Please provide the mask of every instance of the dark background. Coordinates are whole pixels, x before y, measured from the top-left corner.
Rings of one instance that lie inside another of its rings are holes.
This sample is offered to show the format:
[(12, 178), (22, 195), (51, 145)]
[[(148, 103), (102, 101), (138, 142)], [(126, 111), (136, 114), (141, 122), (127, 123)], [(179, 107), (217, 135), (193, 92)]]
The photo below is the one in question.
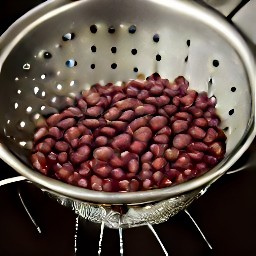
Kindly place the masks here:
[[(225, 255), (240, 256), (251, 256), (255, 254), (256, 202), (255, 198), (256, 190), (256, 173), (253, 167), (244, 171), (231, 175), (224, 176), (213, 185), (205, 195), (192, 204), (188, 209), (199, 225), (212, 245), (214, 250), (209, 249), (188, 217), (182, 212), (163, 224), (155, 226), (156, 230), (163, 242), (170, 255), (175, 256), (202, 256), (206, 255), (219, 256)], [(70, 209), (65, 208), (49, 198), (38, 189), (31, 185), (21, 184), (13, 184), (0, 188), (0, 256), (46, 256), (74, 256), (74, 242), (75, 216)], [(145, 227), (124, 230), (124, 256), (159, 256), (164, 255), (152, 233)], [(29, 0), (0, 0), (0, 35), (6, 30), (8, 26), (24, 13), (43, 1)], [(100, 226), (84, 221), (80, 221), (78, 237), (78, 248), (77, 255), (91, 256), (97, 255)], [(119, 245), (118, 234), (116, 230), (105, 229), (103, 241), (102, 255), (119, 255)], [(24, 201), (42, 230), (42, 234), (37, 233), (36, 229), (29, 219), (19, 199), (17, 188), (21, 191)], [(18, 175), (0, 159), (0, 180)], [(255, 151), (255, 142), (233, 168), (241, 166)]]

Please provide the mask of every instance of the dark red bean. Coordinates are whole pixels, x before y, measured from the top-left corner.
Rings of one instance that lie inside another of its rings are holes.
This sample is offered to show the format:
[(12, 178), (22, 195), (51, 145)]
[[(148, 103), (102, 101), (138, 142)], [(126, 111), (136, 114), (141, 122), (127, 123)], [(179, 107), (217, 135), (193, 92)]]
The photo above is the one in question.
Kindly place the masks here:
[(172, 185), (173, 183), (171, 180), (166, 177), (163, 177), (162, 181), (160, 183), (159, 187), (162, 188), (168, 187)]
[(48, 129), (45, 127), (41, 127), (43, 128), (40, 128), (35, 132), (34, 137), (34, 141), (36, 142), (40, 140), (46, 136), (48, 135)]
[(131, 121), (133, 120), (135, 116), (135, 112), (132, 110), (127, 110), (123, 112), (119, 118), (120, 121), (128, 121), (126, 122)]
[(143, 101), (149, 97), (149, 91), (147, 90), (141, 90), (138, 95), (137, 98), (142, 101)]
[(178, 109), (177, 106), (173, 105), (165, 105), (163, 108), (168, 115), (171, 116), (175, 113), (176, 113)]
[(68, 156), (67, 152), (61, 152), (58, 156), (58, 161), (62, 164), (68, 161)]
[(192, 167), (190, 166), (192, 166), (190, 156), (189, 158), (188, 154), (184, 153), (182, 154), (180, 154), (178, 158), (175, 162), (173, 166), (176, 168), (188, 169)]
[(74, 152), (70, 153), (70, 158), (71, 162), (75, 164), (79, 164), (87, 160), (88, 160), (91, 150), (87, 145), (84, 145), (79, 148), (78, 148), (76, 152)]
[(167, 160), (170, 161), (174, 161), (178, 158), (179, 154), (179, 150), (177, 148), (173, 147), (170, 148), (169, 148), (165, 151), (164, 155)]
[(173, 122), (172, 127), (172, 131), (175, 133), (180, 133), (186, 131), (188, 129), (189, 125), (188, 121), (184, 120), (177, 120)]
[(114, 152), (112, 148), (110, 147), (102, 146), (104, 147), (100, 147), (94, 150), (93, 154), (94, 158), (102, 161), (107, 161), (113, 156)]
[(169, 104), (170, 100), (170, 99), (169, 97), (165, 95), (160, 95), (162, 96), (156, 97), (156, 104), (159, 108), (164, 106), (168, 104)]
[(189, 128), (188, 133), (189, 134), (195, 139), (201, 140), (202, 139), (206, 136), (206, 132), (202, 129), (201, 128), (196, 126), (193, 126)]
[(157, 135), (164, 134), (168, 136), (170, 136), (172, 133), (172, 131), (170, 127), (166, 126), (164, 127), (157, 132)]
[(77, 126), (77, 127), (81, 134), (86, 135), (91, 135), (92, 133), (93, 132), (82, 124), (80, 122)]
[(95, 92), (91, 92), (93, 93), (90, 93), (84, 97), (84, 98), (88, 104), (93, 106), (94, 105), (98, 103), (100, 99), (100, 94)]
[(108, 141), (107, 137), (103, 136), (100, 136), (96, 137), (95, 141), (95, 145), (98, 146), (98, 147), (107, 145)]
[(146, 162), (142, 164), (142, 170), (145, 171), (153, 171), (152, 168), (151, 164), (147, 162)]
[(91, 186), (92, 189), (97, 191), (101, 191), (103, 190), (102, 186), (103, 184), (103, 180), (97, 176), (96, 175), (92, 175), (94, 176), (91, 176), (90, 180)]
[(141, 180), (151, 179), (150, 178), (152, 177), (153, 173), (152, 171), (148, 170), (142, 170), (138, 175)]
[(194, 119), (193, 123), (195, 123), (193, 124), (199, 127), (206, 128), (208, 126), (208, 122), (205, 118), (201, 117), (202, 118), (198, 118)]
[(162, 94), (164, 87), (163, 85), (159, 84), (152, 86), (149, 91), (151, 95), (156, 96), (158, 96)]
[(113, 121), (118, 119), (122, 113), (121, 110), (116, 107), (113, 107), (109, 109), (104, 115), (104, 117), (106, 120)]
[(72, 148), (77, 148), (79, 145), (79, 140), (80, 139), (76, 138), (72, 140), (71, 141), (70, 143)]
[(63, 111), (63, 117), (66, 118), (70, 118), (77, 117), (79, 118), (83, 116), (83, 114), (81, 110), (79, 108), (75, 107), (69, 107), (69, 108)]
[(208, 146), (205, 143), (201, 142), (194, 142), (192, 143), (187, 147), (188, 151), (192, 152), (201, 151), (199, 152), (204, 152), (208, 150)]
[(83, 145), (87, 145), (92, 146), (93, 140), (93, 136), (91, 135), (83, 135), (83, 136), (79, 138), (78, 145), (79, 146)]
[(156, 158), (157, 157), (163, 156), (164, 153), (168, 146), (168, 144), (151, 144), (150, 149), (150, 150)]
[(48, 135), (53, 137), (57, 140), (61, 139), (63, 135), (63, 131), (62, 133), (59, 128), (55, 127), (51, 127), (49, 130)]
[(91, 117), (95, 117), (94, 118), (98, 117), (103, 113), (104, 109), (100, 106), (95, 106), (88, 108), (86, 112), (86, 116), (87, 115)]
[(205, 155), (203, 159), (203, 163), (204, 161), (208, 166), (212, 167), (216, 165), (218, 162), (217, 158), (213, 156), (207, 155)]
[(82, 178), (81, 178), (77, 181), (77, 185), (80, 187), (87, 188), (88, 186), (88, 181), (86, 179)]
[(141, 154), (144, 152), (147, 146), (148, 145), (144, 142), (140, 141), (133, 141), (131, 145), (130, 144), (130, 149), (128, 149), (132, 152), (140, 155)]
[(127, 180), (122, 180), (118, 182), (119, 186), (119, 190), (122, 191), (129, 192), (130, 190), (130, 182)]
[(134, 153), (126, 151), (121, 154), (121, 158), (123, 163), (123, 166), (127, 165), (132, 159), (134, 159), (138, 160), (138, 155)]
[(76, 122), (74, 118), (67, 118), (63, 120), (62, 120), (59, 122), (58, 122), (56, 126), (59, 128), (63, 129), (64, 130), (65, 130), (75, 125)]
[(159, 108), (157, 112), (158, 115), (163, 116), (167, 118), (169, 118), (169, 116), (165, 111), (163, 108)]
[(115, 106), (120, 110), (125, 110), (130, 109), (134, 110), (137, 107), (141, 105), (142, 105), (141, 101), (140, 101), (137, 99), (132, 98), (128, 98), (123, 100), (122, 100), (115, 103)]
[(180, 104), (180, 97), (176, 96), (174, 98), (173, 96), (172, 102), (174, 105), (178, 107)]
[(209, 103), (208, 96), (206, 92), (203, 92), (199, 93), (195, 101), (195, 106), (203, 110), (204, 110), (208, 107)]
[(153, 175), (152, 177), (154, 182), (158, 185), (159, 185), (162, 180), (164, 176), (164, 174), (160, 171), (156, 171)]
[(113, 148), (118, 150), (123, 151), (129, 148), (131, 144), (131, 136), (128, 134), (124, 133), (119, 135), (118, 135), (115, 137), (114, 137), (112, 142), (111, 145)]
[(127, 129), (128, 123), (123, 121), (112, 121), (108, 123), (108, 125), (114, 128), (119, 132), (123, 132)]
[(55, 146), (56, 141), (52, 138), (47, 138), (44, 140), (51, 148)]
[(32, 153), (31, 160), (33, 167), (42, 173), (46, 175), (48, 174), (48, 169), (45, 155), (44, 154), (40, 152), (35, 152), (37, 153), (33, 154)]
[(94, 129), (99, 127), (100, 125), (100, 123), (98, 119), (86, 119), (82, 121), (83, 125), (84, 125), (90, 129)]
[(166, 117), (160, 116), (156, 116), (152, 118), (149, 122), (150, 126), (153, 129), (151, 130), (157, 131), (161, 129), (167, 125), (168, 121)]
[(126, 93), (127, 96), (130, 97), (137, 97), (137, 96), (139, 92), (139, 90), (135, 87), (131, 86), (127, 86)]
[(182, 97), (179, 99), (179, 101), (180, 103), (187, 107), (193, 106), (191, 105), (194, 103), (195, 97), (194, 97), (191, 95), (186, 95)]
[(130, 182), (130, 191), (133, 192), (138, 191), (140, 186), (140, 184), (138, 180), (134, 179), (133, 178)]
[(135, 114), (139, 116), (144, 115), (148, 115), (148, 114), (152, 115), (156, 113), (156, 107), (154, 105), (146, 104), (145, 105), (139, 106), (136, 108), (135, 109)]
[(148, 151), (142, 155), (141, 158), (141, 162), (144, 163), (148, 163), (152, 162), (153, 157), (153, 153), (149, 151)]
[(112, 192), (114, 188), (113, 181), (112, 179), (104, 179), (103, 182), (103, 186), (102, 184), (103, 191), (108, 192)]
[(178, 149), (183, 149), (189, 145), (191, 143), (192, 139), (190, 135), (188, 134), (177, 134), (173, 139), (173, 146)]
[(169, 136), (168, 136), (164, 134), (160, 134), (160, 135), (153, 136), (155, 137), (153, 139), (155, 143), (164, 144), (170, 143), (169, 142)]
[(218, 132), (213, 128), (209, 128), (206, 133), (206, 135), (203, 140), (205, 143), (210, 143), (214, 141), (218, 138)]
[(54, 114), (47, 118), (46, 121), (49, 126), (56, 126), (56, 124), (60, 122), (63, 118), (63, 114), (57, 114), (59, 113), (55, 114)]
[(225, 152), (225, 148), (224, 143), (220, 142), (214, 142), (210, 144), (209, 147), (209, 153), (211, 153), (211, 154), (219, 159), (224, 157)]
[(70, 128), (65, 132), (64, 137), (66, 141), (70, 143), (72, 140), (77, 138), (81, 135), (81, 131), (76, 127), (72, 127)]
[(111, 175), (113, 179), (118, 180), (120, 180), (125, 179), (125, 175), (126, 175), (123, 169), (121, 168), (114, 168), (116, 169), (112, 169), (110, 175)]
[(120, 92), (118, 93), (117, 93), (113, 96), (112, 100), (112, 104), (116, 104), (115, 103), (126, 98), (126, 95), (124, 93)]
[(50, 153), (50, 152), (52, 148), (48, 143), (44, 141), (45, 142), (40, 142), (42, 143), (37, 144), (36, 149), (44, 154), (46, 154)]
[(165, 88), (163, 91), (165, 95), (169, 96), (170, 97), (174, 97), (178, 95), (179, 94), (179, 90), (174, 90), (169, 88)]
[(88, 177), (90, 176), (92, 171), (91, 172), (91, 167), (88, 162), (83, 162), (80, 166), (80, 168), (78, 170), (80, 175), (85, 176), (83, 177)]
[(95, 105), (98, 107), (100, 107), (104, 109), (108, 107), (109, 107), (110, 103), (110, 100), (112, 100), (107, 98), (107, 97), (101, 96), (99, 102)]
[(100, 165), (94, 168), (94, 173), (98, 175), (101, 178), (107, 178), (110, 174), (112, 170), (112, 167), (106, 164), (104, 165)]
[(147, 97), (145, 100), (146, 103), (153, 105), (157, 105), (158, 104), (157, 99), (158, 98), (154, 97), (150, 96), (151, 97)]
[(200, 162), (202, 163), (197, 163), (195, 167), (197, 171), (198, 169), (199, 173), (203, 173), (207, 171), (208, 169), (208, 168), (205, 162)]
[(79, 107), (83, 114), (85, 114), (87, 109), (87, 105), (86, 101), (81, 98), (81, 99), (78, 100), (77, 106)]
[(128, 171), (133, 173), (137, 173), (139, 169), (139, 163), (137, 159), (131, 159), (128, 163)]
[(144, 116), (136, 119), (132, 121), (128, 127), (129, 128), (130, 128), (132, 132), (133, 130), (133, 132), (141, 127), (146, 126), (150, 120), (151, 118), (151, 117), (147, 115), (148, 116)]
[(135, 131), (133, 135), (134, 139), (140, 141), (144, 142), (148, 142), (152, 137), (153, 134), (152, 133), (151, 129), (147, 127), (141, 127)]
[(199, 118), (203, 116), (203, 110), (198, 107), (194, 106), (192, 106), (188, 108), (188, 110), (194, 117)]
[(116, 133), (116, 130), (114, 128), (110, 127), (104, 127), (100, 129), (100, 133), (103, 135), (105, 135), (109, 137), (113, 137)]
[(143, 181), (142, 185), (142, 189), (145, 190), (150, 190), (152, 188), (153, 184), (152, 180), (151, 179), (147, 179)]
[(57, 141), (55, 145), (55, 149), (59, 151), (60, 152), (66, 152), (68, 151), (70, 147), (68, 143), (64, 141)]
[(152, 163), (153, 168), (157, 170), (159, 170), (163, 168), (167, 163), (165, 159), (166, 158), (160, 157), (159, 157), (155, 159)]
[(188, 153), (189, 156), (192, 160), (197, 161), (201, 161), (203, 159), (204, 155), (204, 153), (202, 152), (191, 152), (193, 153)]
[(189, 122), (191, 122), (193, 119), (192, 115), (187, 112), (178, 112), (175, 114), (175, 118), (188, 121)]

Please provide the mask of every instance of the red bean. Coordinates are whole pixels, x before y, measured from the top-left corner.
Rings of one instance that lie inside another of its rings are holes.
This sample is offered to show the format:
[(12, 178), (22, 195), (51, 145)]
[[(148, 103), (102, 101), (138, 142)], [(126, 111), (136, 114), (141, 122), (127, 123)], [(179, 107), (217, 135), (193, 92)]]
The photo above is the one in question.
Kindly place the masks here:
[(56, 126), (56, 124), (60, 122), (63, 118), (63, 114), (57, 114), (59, 113), (55, 114), (54, 114), (49, 117), (48, 117), (46, 121), (49, 126)]
[(62, 129), (65, 130), (75, 125), (76, 122), (74, 118), (68, 118), (66, 119), (65, 119), (57, 123), (56, 127), (57, 125), (57, 127)]
[(64, 141), (57, 141), (55, 145), (55, 149), (61, 152), (66, 152), (68, 151), (70, 147), (68, 143)]
[(175, 133), (180, 133), (186, 131), (188, 129), (189, 125), (188, 121), (184, 120), (177, 120), (173, 122), (172, 127), (172, 131)]
[(205, 110), (208, 106), (209, 100), (208, 102), (208, 97), (206, 92), (203, 92), (199, 93), (195, 101), (195, 106), (201, 108), (199, 109)]
[(140, 155), (141, 154), (144, 152), (147, 146), (148, 145), (144, 142), (140, 141), (133, 141), (131, 145), (130, 146), (129, 150), (132, 152)]
[(53, 137), (57, 140), (61, 139), (63, 135), (63, 131), (62, 133), (59, 128), (55, 127), (51, 127), (49, 130), (48, 135)]
[(35, 152), (37, 153), (33, 154), (32, 153), (31, 160), (33, 167), (42, 173), (46, 175), (48, 174), (48, 169), (45, 155), (44, 154), (40, 152)]
[(146, 162), (142, 164), (142, 170), (145, 171), (152, 171), (152, 167), (150, 163)]
[(88, 108), (86, 112), (86, 116), (87, 115), (91, 117), (94, 117), (95, 118), (99, 116), (103, 113), (104, 109), (100, 106), (95, 106)]
[(127, 86), (126, 93), (128, 97), (136, 97), (137, 97), (137, 96), (139, 92), (139, 91), (136, 87), (130, 86), (128, 88)]
[(188, 153), (189, 156), (192, 160), (197, 161), (201, 161), (203, 159), (204, 155), (204, 153), (202, 152), (191, 152), (193, 153)]
[(164, 174), (160, 171), (156, 171), (153, 175), (152, 177), (154, 181), (158, 186), (162, 180), (164, 176)]
[(103, 186), (102, 184), (103, 191), (108, 192), (112, 192), (113, 190), (113, 180), (111, 179), (104, 179), (103, 182)]
[(120, 121), (131, 121), (133, 120), (135, 116), (135, 112), (132, 110), (127, 110), (123, 112), (119, 118)]
[(104, 127), (100, 129), (100, 133), (103, 135), (105, 135), (109, 137), (113, 137), (116, 133), (116, 130), (114, 128), (110, 127)]
[(118, 150), (123, 151), (129, 148), (131, 143), (131, 136), (128, 134), (125, 133), (118, 135), (116, 137), (115, 136), (111, 144), (113, 148)]
[(154, 140), (155, 143), (164, 144), (170, 143), (169, 142), (169, 136), (168, 136), (165, 134), (162, 134), (154, 136), (153, 140)]
[(194, 106), (192, 106), (188, 108), (188, 110), (194, 117), (199, 118), (203, 116), (203, 110), (198, 107)]
[(147, 90), (141, 90), (138, 95), (137, 98), (142, 101), (143, 101), (149, 97), (149, 91)]
[(106, 120), (113, 121), (118, 119), (122, 113), (121, 110), (116, 107), (113, 107), (109, 109), (104, 115), (104, 117)]
[(189, 154), (184, 153), (182, 154), (180, 154), (180, 155), (176, 161), (175, 162), (173, 166), (176, 168), (179, 168), (186, 169), (190, 168), (192, 164), (191, 165), (191, 160), (189, 156), (187, 155)]
[(166, 177), (163, 177), (162, 181), (160, 183), (159, 187), (162, 188), (168, 187), (172, 185), (173, 183), (171, 180)]
[(110, 175), (111, 175), (113, 179), (118, 180), (126, 179), (125, 178), (125, 173), (123, 169), (121, 168), (114, 168), (116, 169), (112, 169)]
[(81, 110), (83, 114), (85, 114), (87, 109), (87, 105), (86, 101), (81, 98), (80, 100), (79, 98), (77, 105)]
[(193, 120), (194, 124), (195, 125), (199, 127), (206, 128), (208, 125), (208, 123), (206, 119), (202, 117), (201, 118), (197, 118)]
[(106, 165), (101, 166), (103, 165), (100, 165), (95, 168), (94, 169), (94, 173), (95, 173), (101, 178), (107, 178), (110, 174), (112, 170), (112, 167), (108, 166), (110, 165), (104, 164)]
[(90, 129), (94, 129), (99, 127), (100, 125), (100, 123), (98, 119), (86, 119), (82, 121), (83, 125), (84, 125)]
[(207, 155), (205, 155), (203, 159), (203, 163), (204, 161), (208, 166), (212, 167), (216, 165), (218, 162), (217, 158), (213, 156)]
[(67, 152), (61, 152), (58, 156), (58, 161), (62, 164), (66, 162), (67, 162), (68, 158), (68, 156)]
[(156, 97), (156, 104), (158, 107), (162, 107), (168, 104), (169, 104), (170, 100), (170, 99), (169, 97), (165, 95), (160, 95), (162, 96)]
[(72, 148), (77, 148), (79, 145), (79, 140), (80, 139), (76, 138), (72, 140), (71, 141), (70, 143)]
[(130, 191), (133, 192), (138, 191), (140, 186), (140, 185), (139, 181), (135, 179), (131, 179), (130, 186)]
[(72, 163), (77, 164), (79, 164), (85, 161), (89, 158), (90, 153), (91, 151), (89, 146), (85, 145), (78, 148), (76, 152), (72, 152), (70, 155), (70, 159)]
[(159, 84), (152, 86), (150, 90), (149, 91), (151, 95), (158, 96), (162, 94), (164, 87), (163, 85)]
[(128, 163), (128, 171), (133, 173), (137, 173), (139, 169), (139, 163), (137, 159), (131, 159)]
[(152, 177), (153, 173), (152, 171), (148, 170), (143, 170), (139, 173), (138, 177), (139, 176), (141, 180), (151, 179), (150, 178)]
[(137, 99), (132, 98), (129, 98), (122, 100), (115, 103), (115, 106), (120, 110), (134, 109), (139, 106), (142, 105), (141, 101), (140, 101)]
[(130, 182), (127, 180), (123, 180), (119, 181), (119, 190), (122, 191), (129, 192), (130, 190)]
[(152, 137), (152, 132), (150, 128), (146, 127), (141, 127), (135, 131), (133, 135), (134, 139), (137, 140), (144, 142), (148, 142)]
[(70, 128), (65, 132), (64, 137), (66, 141), (70, 143), (72, 140), (77, 138), (81, 135), (81, 131), (76, 127), (72, 127)]
[(168, 144), (151, 144), (150, 149), (150, 150), (153, 154), (156, 157), (163, 156), (163, 155), (165, 151), (168, 146)]
[(167, 160), (170, 161), (174, 161), (178, 158), (179, 154), (179, 150), (177, 148), (173, 147), (170, 148), (169, 148), (165, 151), (164, 155)]
[(165, 159), (166, 158), (160, 157), (158, 158), (157, 158), (152, 162), (152, 166), (157, 170), (159, 170), (163, 168), (167, 163)]
[(40, 128), (39, 128), (34, 135), (34, 141), (36, 142), (48, 135), (48, 129), (44, 127)]
[(218, 132), (213, 128), (209, 128), (206, 133), (206, 135), (204, 139), (202, 140), (206, 143), (210, 143), (217, 139), (218, 135)]
[(183, 149), (188, 146), (191, 142), (192, 140), (191, 136), (188, 134), (178, 134), (174, 137), (173, 142), (173, 146), (178, 149)]
[(84, 98), (89, 105), (94, 105), (98, 103), (100, 99), (100, 94), (98, 93), (91, 92), (93, 93), (90, 93), (84, 97)]
[(45, 142), (40, 142), (42, 143), (37, 144), (36, 149), (44, 154), (46, 154), (50, 153), (50, 152), (52, 148), (48, 143), (44, 141)]
[(111, 166), (114, 168), (123, 167), (124, 165), (123, 160), (119, 157), (117, 155), (113, 155), (113, 156), (110, 160), (110, 162), (109, 160)]
[(188, 133), (189, 134), (195, 139), (201, 140), (202, 139), (206, 136), (206, 132), (202, 129), (201, 128), (196, 126), (193, 126), (189, 128)]
[(187, 147), (188, 151), (193, 152), (197, 151), (201, 151), (204, 152), (208, 150), (208, 147), (205, 143), (201, 142), (194, 142), (192, 143)]
[(94, 150), (93, 154), (94, 158), (102, 161), (107, 161), (112, 157), (114, 153), (113, 149), (109, 147), (103, 146), (104, 147), (100, 147)]
[(79, 174), (85, 177), (89, 177), (92, 171), (91, 172), (91, 168), (88, 162), (83, 162), (80, 166), (79, 170)]
[(178, 109), (177, 106), (173, 105), (165, 105), (163, 108), (168, 115), (170, 116), (177, 112)]
[(148, 151), (142, 155), (141, 158), (141, 162), (143, 163), (147, 163), (151, 162), (153, 157), (153, 153), (149, 151)]
[(97, 191), (101, 191), (103, 190), (102, 186), (103, 184), (103, 180), (97, 176), (95, 175), (93, 175), (90, 179), (91, 187), (92, 189)]
[(100, 97), (100, 99), (98, 103), (95, 105), (98, 107), (100, 107), (104, 109), (108, 107), (110, 104), (110, 102), (108, 98), (103, 96), (104, 97)]
[(192, 115), (187, 112), (177, 112), (175, 115), (176, 118), (178, 119), (185, 120), (189, 122), (191, 122), (193, 119)]
[(161, 129), (165, 126), (167, 125), (168, 121), (166, 117), (160, 116), (156, 116), (152, 118), (149, 122), (150, 126), (153, 129), (151, 130), (157, 131)]
[(223, 157), (225, 153), (225, 148), (223, 143), (221, 142), (214, 142), (210, 144), (209, 147), (209, 152), (214, 156), (218, 158), (223, 158)]
[(75, 107), (69, 107), (69, 108), (63, 111), (63, 117), (66, 118), (70, 118), (77, 117), (79, 118), (83, 116), (83, 114), (81, 110), (79, 108)]
[(118, 92), (120, 93), (116, 93), (113, 97), (112, 100), (112, 104), (114, 104), (119, 101), (124, 99), (125, 97), (126, 99), (126, 95), (124, 93)]
[(135, 114), (139, 116), (144, 115), (148, 115), (148, 114), (152, 115), (156, 113), (156, 107), (154, 105), (146, 104), (145, 105), (139, 106), (136, 108), (135, 109)]
[(107, 145), (108, 141), (107, 137), (103, 136), (97, 136), (99, 137), (95, 138), (95, 145), (98, 146), (98, 147)]
[(127, 122), (121, 121), (112, 121), (107, 124), (112, 127), (118, 131), (118, 132), (122, 132), (126, 130), (128, 125)]
[(186, 95), (184, 96), (179, 99), (180, 103), (186, 106), (187, 107), (193, 106), (192, 105), (194, 102), (195, 98), (191, 95)]

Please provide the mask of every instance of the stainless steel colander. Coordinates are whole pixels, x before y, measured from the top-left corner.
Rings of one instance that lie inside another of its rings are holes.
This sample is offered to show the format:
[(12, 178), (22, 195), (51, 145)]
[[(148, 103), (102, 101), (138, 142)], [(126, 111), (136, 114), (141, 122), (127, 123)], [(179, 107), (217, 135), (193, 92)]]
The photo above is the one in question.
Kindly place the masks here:
[[(251, 52), (242, 37), (224, 18), (197, 4), (189, 1), (149, 0), (83, 0), (77, 1), (57, 0), (45, 2), (22, 17), (1, 37), (0, 46), (1, 51), (0, 60), (0, 132), (1, 138), (0, 157), (18, 172), (65, 204), (70, 205), (80, 214), (87, 218), (91, 213), (81, 212), (82, 205), (102, 210), (99, 216), (113, 216), (113, 212), (106, 210), (109, 204), (145, 205), (142, 213), (131, 207), (132, 217), (137, 216), (135, 221), (128, 216), (122, 220), (131, 226), (142, 220), (160, 222), (185, 207), (208, 186), (227, 171), (230, 166), (240, 157), (250, 144), (255, 134), (255, 94), (254, 61)], [(150, 191), (123, 193), (110, 193), (93, 191), (69, 185), (45, 176), (33, 170), (28, 157), (36, 124), (42, 120), (45, 116), (58, 111), (74, 101), (75, 96), (82, 90), (97, 82), (104, 84), (111, 82), (118, 84), (138, 77), (147, 76), (157, 71), (163, 77), (172, 80), (179, 75), (185, 76), (190, 81), (190, 88), (200, 91), (206, 91), (217, 98), (217, 109), (222, 121), (221, 126), (227, 135), (227, 152), (223, 161), (207, 173), (198, 178), (172, 187)], [(149, 208), (154, 211), (153, 218), (144, 215)], [(116, 222), (111, 219), (114, 228), (120, 224), (120, 220), (116, 218)], [(164, 205), (166, 212), (159, 210)]]

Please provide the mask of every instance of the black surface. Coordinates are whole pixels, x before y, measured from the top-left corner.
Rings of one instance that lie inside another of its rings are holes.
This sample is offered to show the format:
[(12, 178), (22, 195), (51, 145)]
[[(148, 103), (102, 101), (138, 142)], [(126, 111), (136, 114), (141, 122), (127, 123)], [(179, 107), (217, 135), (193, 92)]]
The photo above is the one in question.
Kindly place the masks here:
[[(194, 226), (185, 213), (181, 213), (162, 224), (155, 226), (156, 230), (163, 242), (170, 255), (175, 256), (202, 256), (206, 255), (219, 256), (229, 255), (236, 256), (251, 256), (255, 255), (256, 202), (255, 198), (256, 190), (256, 174), (253, 168), (245, 171), (223, 177), (212, 186), (205, 195), (192, 204), (189, 210), (213, 246), (213, 251), (209, 249)], [(75, 255), (73, 251), (75, 223), (75, 216), (71, 210), (63, 207), (43, 194), (35, 186), (21, 185), (21, 191), (25, 202), (41, 229), (43, 234), (38, 234), (21, 204), (17, 192), (18, 185), (14, 184), (0, 188), (0, 256), (46, 256), (70, 256)], [(146, 227), (124, 230), (124, 256), (159, 256), (164, 255), (152, 234)], [(43, 1), (27, 0), (18, 1), (10, 0), (0, 0), (0, 33), (4, 32), (11, 23), (29, 9)], [(78, 238), (78, 256), (86, 255), (93, 256), (97, 254), (100, 226), (85, 221), (80, 223)], [(118, 231), (106, 229), (104, 233), (102, 255), (119, 255), (119, 248)], [(2, 161), (0, 161), (0, 180), (17, 174)], [(240, 167), (255, 150), (255, 142), (242, 158), (236, 165)]]

